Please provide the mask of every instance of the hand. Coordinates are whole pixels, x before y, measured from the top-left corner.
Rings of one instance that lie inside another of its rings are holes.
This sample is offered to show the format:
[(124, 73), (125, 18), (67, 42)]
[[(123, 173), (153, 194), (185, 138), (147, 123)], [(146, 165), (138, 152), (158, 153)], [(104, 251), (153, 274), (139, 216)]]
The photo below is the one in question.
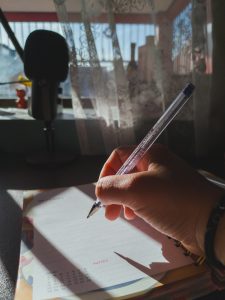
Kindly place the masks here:
[(106, 207), (105, 214), (109, 220), (115, 220), (119, 215), (123, 206), (125, 218), (130, 219), (139, 216), (159, 231), (169, 236), (182, 242), (185, 247), (190, 251), (196, 254), (203, 255), (203, 249), (204, 235), (207, 221), (211, 210), (216, 201), (221, 197), (223, 190), (212, 184), (196, 171), (182, 160), (169, 151), (167, 148), (161, 145), (153, 145), (136, 167), (131, 174), (121, 175), (114, 175), (134, 149), (132, 148), (121, 148), (115, 150), (108, 159), (102, 169), (99, 180), (96, 186), (96, 195)]

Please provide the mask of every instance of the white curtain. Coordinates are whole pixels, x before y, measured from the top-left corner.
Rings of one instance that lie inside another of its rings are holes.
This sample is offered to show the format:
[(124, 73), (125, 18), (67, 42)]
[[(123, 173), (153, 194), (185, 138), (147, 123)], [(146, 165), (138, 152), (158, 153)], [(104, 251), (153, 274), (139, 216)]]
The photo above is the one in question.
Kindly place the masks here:
[[(110, 0), (84, 0), (76, 1), (78, 12), (74, 12), (66, 1), (54, 0), (56, 10), (68, 44), (71, 56), (70, 73), (72, 88), (72, 99), (76, 128), (82, 154), (95, 154), (110, 153), (115, 147), (136, 143), (140, 141), (187, 82), (192, 81), (196, 87), (193, 99), (190, 100), (161, 137), (160, 141), (167, 144), (176, 152), (184, 156), (206, 156), (210, 147), (208, 135), (211, 102), (210, 93), (212, 73), (212, 26), (211, 1), (205, 0), (182, 1), (178, 0), (138, 0), (134, 1)], [(84, 106), (84, 98), (80, 90), (81, 82), (88, 82), (89, 98), (91, 105), (88, 111)], [(78, 32), (74, 32), (72, 22), (79, 22), (79, 41), (77, 38)], [(129, 60), (126, 58), (129, 52)]]

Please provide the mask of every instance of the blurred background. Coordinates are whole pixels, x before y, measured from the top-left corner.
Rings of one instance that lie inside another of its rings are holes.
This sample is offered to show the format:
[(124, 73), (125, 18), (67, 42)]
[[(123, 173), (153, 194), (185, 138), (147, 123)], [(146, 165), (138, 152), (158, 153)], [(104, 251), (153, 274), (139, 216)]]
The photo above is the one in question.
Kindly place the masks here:
[[(76, 153), (87, 154), (109, 154), (116, 146), (138, 143), (144, 136), (187, 82), (191, 81), (197, 86), (194, 95), (160, 138), (160, 142), (165, 143), (177, 153), (185, 157), (223, 157), (225, 138), (225, 95), (224, 74), (225, 68), (224, 39), (224, 19), (225, 3), (221, 1), (199, 0), (175, 0), (97, 1), (87, 0), (75, 1), (69, 0), (63, 1), (51, 0), (29, 1), (1, 0), (1, 8), (22, 49), (29, 34), (36, 29), (45, 29), (57, 32), (64, 36), (68, 44), (70, 55), (70, 67), (68, 78), (61, 84), (62, 90), (60, 97), (62, 101), (59, 106), (58, 121), (56, 120), (56, 139), (59, 147), (70, 148)], [(24, 152), (36, 149), (43, 143), (39, 135), (38, 122), (29, 117), (26, 110), (17, 110), (15, 106), (17, 83), (7, 84), (25, 76), (22, 61), (2, 25), (0, 25), (0, 131), (2, 127), (3, 144), (2, 149), (6, 151)], [(30, 87), (26, 87), (26, 97), (29, 102)], [(17, 124), (16, 128), (11, 124)]]

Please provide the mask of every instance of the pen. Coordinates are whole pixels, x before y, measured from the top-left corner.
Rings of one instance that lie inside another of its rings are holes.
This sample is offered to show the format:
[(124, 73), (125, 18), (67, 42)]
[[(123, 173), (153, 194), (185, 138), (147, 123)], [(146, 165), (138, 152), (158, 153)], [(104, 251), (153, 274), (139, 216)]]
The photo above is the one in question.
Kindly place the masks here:
[[(128, 174), (137, 164), (144, 155), (149, 149), (155, 141), (165, 129), (172, 120), (188, 100), (192, 94), (195, 87), (192, 83), (188, 83), (172, 102), (165, 112), (147, 134), (140, 143), (134, 150), (124, 163), (117, 172), (116, 175)], [(87, 217), (88, 218), (94, 214), (102, 206), (101, 202), (98, 198), (93, 205)]]

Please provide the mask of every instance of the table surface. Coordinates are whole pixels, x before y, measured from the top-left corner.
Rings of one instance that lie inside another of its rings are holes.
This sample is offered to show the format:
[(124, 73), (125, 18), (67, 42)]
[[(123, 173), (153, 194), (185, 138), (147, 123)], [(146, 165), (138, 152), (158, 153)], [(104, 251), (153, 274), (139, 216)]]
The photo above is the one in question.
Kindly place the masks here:
[[(88, 183), (97, 181), (99, 173), (107, 156), (77, 156), (71, 161), (65, 164), (53, 164), (31, 165), (26, 162), (26, 157), (19, 155), (12, 155), (3, 153), (0, 156), (0, 242), (0, 299), (9, 300), (13, 299), (14, 292), (17, 273), (20, 246), (21, 218), (22, 191), (26, 190), (42, 188), (47, 189), (47, 188), (66, 187)], [(206, 300), (225, 299), (225, 292), (217, 292), (200, 298)], [(216, 167), (216, 163), (210, 162), (204, 162), (198, 162), (198, 167), (204, 168), (209, 171), (217, 171)], [(221, 175), (223, 169), (219, 170), (215, 175)]]

